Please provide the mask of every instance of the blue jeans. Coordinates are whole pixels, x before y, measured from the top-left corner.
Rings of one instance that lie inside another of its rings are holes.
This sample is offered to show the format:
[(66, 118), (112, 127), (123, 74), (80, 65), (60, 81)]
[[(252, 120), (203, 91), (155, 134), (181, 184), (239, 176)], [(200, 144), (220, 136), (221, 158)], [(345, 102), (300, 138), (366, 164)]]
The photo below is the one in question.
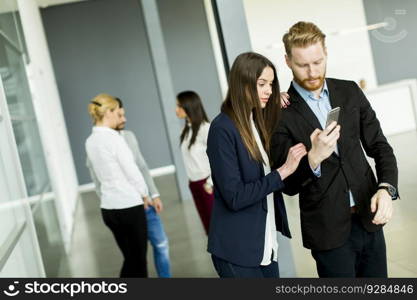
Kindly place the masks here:
[(168, 239), (165, 232), (160, 218), (153, 206), (147, 206), (149, 207), (145, 210), (146, 214), (148, 234), (148, 238), (151, 244), (153, 249), (154, 261), (156, 270), (159, 278), (167, 278), (171, 277), (169, 255), (169, 248)]

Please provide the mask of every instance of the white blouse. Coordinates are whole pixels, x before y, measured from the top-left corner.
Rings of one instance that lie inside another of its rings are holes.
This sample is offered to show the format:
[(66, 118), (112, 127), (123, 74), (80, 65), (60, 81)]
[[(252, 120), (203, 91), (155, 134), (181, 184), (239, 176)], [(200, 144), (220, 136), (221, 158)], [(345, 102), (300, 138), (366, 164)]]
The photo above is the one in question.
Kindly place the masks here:
[(206, 151), (207, 147), (207, 141), (210, 124), (211, 123), (203, 122), (200, 126), (194, 143), (189, 150), (188, 146), (192, 136), (192, 132), (191, 127), (187, 135), (184, 139), (181, 145), (181, 149), (187, 175), (190, 181), (198, 181), (209, 177), (208, 181), (212, 186), (211, 177), (211, 171), (209, 162)]
[[(264, 251), (263, 258), (260, 265), (269, 265), (271, 262), (271, 257), (273, 253), (272, 261), (277, 261), (278, 259), (277, 253), (278, 247), (277, 237), (277, 233), (275, 221), (275, 209), (274, 204), (273, 193), (267, 194), (267, 213), (265, 230), (265, 234)], [(269, 159), (261, 141), (260, 137), (253, 120), (251, 115), (251, 121), (252, 131), (254, 135), (256, 142), (261, 153), (263, 159), (265, 163), (263, 165), (265, 175), (270, 174), (271, 170), (269, 162)]]
[(88, 158), (101, 185), (101, 208), (108, 209), (123, 209), (143, 204), (143, 197), (148, 196), (148, 188), (140, 171), (136, 164), (132, 153), (122, 136), (117, 131), (107, 127), (100, 127), (94, 126), (92, 132), (86, 141), (86, 150)]

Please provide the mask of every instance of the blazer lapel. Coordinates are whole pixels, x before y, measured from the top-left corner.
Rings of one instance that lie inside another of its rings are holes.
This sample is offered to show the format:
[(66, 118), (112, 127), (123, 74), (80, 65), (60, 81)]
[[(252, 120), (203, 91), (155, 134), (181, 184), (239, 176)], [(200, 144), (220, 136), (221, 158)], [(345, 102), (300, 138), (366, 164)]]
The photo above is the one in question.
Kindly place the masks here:
[[(266, 212), (268, 211), (267, 202), (267, 197), (264, 197), (266, 198), (262, 200), (262, 207)], [(262, 176), (265, 176), (266, 175), (264, 169), (264, 167), (262, 163), (258, 163), (259, 167), (259, 170)]]
[(310, 108), (303, 98), (299, 94), (295, 89), (292, 84), (291, 85), (288, 91), (290, 98), (291, 104), (294, 109), (298, 111), (298, 112), (311, 126), (313, 130), (317, 128), (322, 129), (321, 125), (319, 121), (312, 110)]

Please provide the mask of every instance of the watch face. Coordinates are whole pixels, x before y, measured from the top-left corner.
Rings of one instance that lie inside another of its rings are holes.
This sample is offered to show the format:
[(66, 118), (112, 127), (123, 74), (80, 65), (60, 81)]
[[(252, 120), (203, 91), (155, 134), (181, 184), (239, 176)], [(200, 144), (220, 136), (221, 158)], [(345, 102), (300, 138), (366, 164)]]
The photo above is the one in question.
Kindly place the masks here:
[(394, 187), (390, 186), (388, 186), (388, 190), (390, 195), (393, 197), (396, 195), (396, 189)]

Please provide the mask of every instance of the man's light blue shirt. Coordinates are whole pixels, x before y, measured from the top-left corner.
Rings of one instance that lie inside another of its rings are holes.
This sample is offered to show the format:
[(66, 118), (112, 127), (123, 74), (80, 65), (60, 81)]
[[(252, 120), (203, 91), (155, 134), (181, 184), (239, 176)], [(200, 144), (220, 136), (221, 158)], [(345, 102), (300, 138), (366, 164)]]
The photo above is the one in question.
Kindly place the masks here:
[[(327, 118), (327, 114), (332, 108), (330, 102), (329, 96), (329, 92), (326, 81), (324, 81), (324, 85), (318, 99), (317, 99), (311, 91), (306, 90), (293, 80), (292, 83), (295, 89), (305, 101), (313, 112), (317, 118), (322, 128), (325, 129)], [(321, 164), (315, 170), (311, 169), (315, 175), (315, 176), (320, 177), (321, 175)], [(351, 191), (349, 189), (350, 206), (354, 206), (355, 204)], [(335, 153), (338, 154), (338, 149), (336, 145)]]

